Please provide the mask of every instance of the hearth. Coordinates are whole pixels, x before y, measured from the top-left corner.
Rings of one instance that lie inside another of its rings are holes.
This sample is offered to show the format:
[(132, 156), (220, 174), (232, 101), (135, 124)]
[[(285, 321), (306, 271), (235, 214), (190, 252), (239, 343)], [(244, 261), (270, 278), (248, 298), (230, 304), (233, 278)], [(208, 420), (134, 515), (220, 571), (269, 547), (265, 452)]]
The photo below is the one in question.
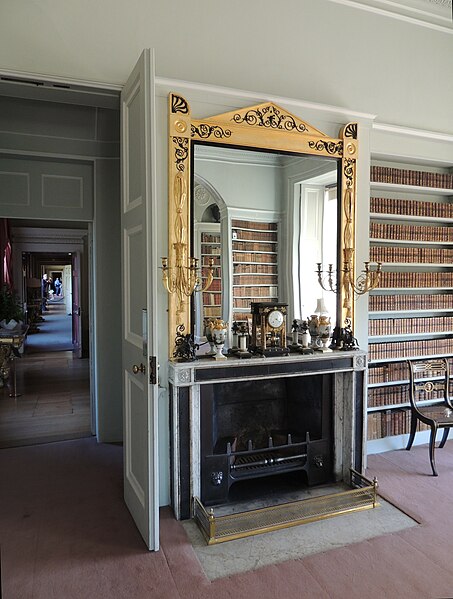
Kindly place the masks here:
[(274, 477), (284, 473), (300, 472), (302, 484), (314, 485), (329, 482), (333, 479), (332, 464), (332, 374), (263, 380), (245, 380), (204, 385), (201, 389), (201, 501), (208, 506), (228, 501), (231, 487), (243, 481), (263, 477), (273, 477), (270, 485), (278, 484)]
[(291, 475), (302, 488), (342, 481), (349, 485), (351, 468), (361, 474), (364, 469), (365, 424), (364, 413), (364, 375), (367, 357), (360, 350), (319, 355), (294, 355), (271, 358), (254, 358), (246, 361), (230, 358), (221, 365), (204, 361), (189, 363), (170, 363), (169, 370), (171, 409), (171, 492), (173, 509), (178, 520), (193, 517), (194, 501), (206, 505), (208, 510), (226, 502), (244, 485), (261, 487), (265, 483), (274, 491), (282, 477)]

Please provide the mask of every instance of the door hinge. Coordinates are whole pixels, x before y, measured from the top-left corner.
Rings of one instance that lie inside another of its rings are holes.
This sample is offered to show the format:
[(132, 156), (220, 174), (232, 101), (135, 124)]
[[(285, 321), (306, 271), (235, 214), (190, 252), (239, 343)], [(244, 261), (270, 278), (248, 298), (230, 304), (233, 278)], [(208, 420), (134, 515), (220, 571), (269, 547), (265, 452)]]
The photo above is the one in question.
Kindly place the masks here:
[(157, 379), (158, 369), (157, 360), (156, 356), (150, 356), (149, 359), (149, 383), (155, 385), (153, 384), (157, 384)]

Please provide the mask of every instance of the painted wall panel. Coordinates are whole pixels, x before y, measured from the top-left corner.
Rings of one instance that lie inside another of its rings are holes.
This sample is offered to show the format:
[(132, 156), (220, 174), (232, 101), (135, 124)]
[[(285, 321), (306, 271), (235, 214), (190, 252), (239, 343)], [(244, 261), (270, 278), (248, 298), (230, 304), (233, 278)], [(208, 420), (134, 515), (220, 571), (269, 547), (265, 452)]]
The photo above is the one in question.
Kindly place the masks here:
[(0, 173), (0, 204), (4, 206), (28, 206), (30, 202), (30, 179), (28, 173), (20, 172), (12, 172), (4, 171)]
[(41, 177), (42, 187), (42, 206), (45, 208), (55, 208), (59, 207), (66, 208), (82, 208), (84, 199), (83, 178), (60, 175), (43, 174)]
[[(22, 217), (88, 221), (93, 218), (93, 168), (92, 164), (79, 161), (59, 160), (41, 160), (29, 157), (14, 157), (3, 155), (0, 159), (0, 172), (11, 174), (4, 176), (5, 185), (0, 187), (0, 205), (2, 209), (2, 216), (13, 218)], [(27, 191), (27, 181), (29, 186)]]

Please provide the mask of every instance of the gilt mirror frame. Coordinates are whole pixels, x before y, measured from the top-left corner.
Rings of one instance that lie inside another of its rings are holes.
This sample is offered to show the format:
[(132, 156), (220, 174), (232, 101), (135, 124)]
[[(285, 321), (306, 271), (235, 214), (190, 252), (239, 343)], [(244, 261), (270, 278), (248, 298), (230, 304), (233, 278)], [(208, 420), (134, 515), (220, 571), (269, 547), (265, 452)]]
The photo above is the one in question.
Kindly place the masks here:
[[(286, 110), (271, 102), (267, 102), (202, 119), (192, 119), (188, 102), (181, 95), (171, 92), (169, 96), (169, 145), (168, 218), (168, 266), (172, 267), (183, 257), (185, 263), (191, 255), (191, 162), (192, 142), (205, 142), (251, 149), (261, 149), (322, 157), (337, 158), (341, 163), (341, 204), (339, 229), (342, 233), (337, 240), (339, 256), (343, 258), (342, 265), (348, 264), (349, 276), (345, 276), (341, 268), (337, 275), (339, 302), (341, 309), (341, 324), (349, 317), (353, 326), (354, 310), (354, 296), (350, 281), (355, 279), (355, 220), (357, 184), (356, 178), (358, 152), (357, 123), (348, 123), (341, 128), (338, 138), (330, 137)], [(169, 355), (173, 356), (174, 344), (177, 328), (183, 325), (185, 333), (192, 332), (190, 297), (169, 293), (168, 319), (169, 333)], [(314, 263), (313, 268), (314, 277), (316, 267)]]

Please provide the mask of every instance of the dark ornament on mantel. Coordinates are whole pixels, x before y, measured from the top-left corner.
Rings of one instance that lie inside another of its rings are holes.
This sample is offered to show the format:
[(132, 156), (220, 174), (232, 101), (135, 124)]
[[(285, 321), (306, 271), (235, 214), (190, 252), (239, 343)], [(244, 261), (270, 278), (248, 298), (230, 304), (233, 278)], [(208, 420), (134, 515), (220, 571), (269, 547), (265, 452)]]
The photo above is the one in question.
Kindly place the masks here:
[(345, 327), (340, 329), (340, 335), (341, 347), (342, 351), (355, 350), (359, 349), (358, 340), (353, 336), (351, 319), (347, 318), (345, 320)]
[(197, 359), (195, 351), (199, 349), (199, 345), (194, 343), (193, 335), (189, 333), (184, 335), (185, 326), (182, 324), (177, 327), (176, 332), (175, 345), (175, 349), (173, 353), (173, 357), (182, 362), (194, 361)]

